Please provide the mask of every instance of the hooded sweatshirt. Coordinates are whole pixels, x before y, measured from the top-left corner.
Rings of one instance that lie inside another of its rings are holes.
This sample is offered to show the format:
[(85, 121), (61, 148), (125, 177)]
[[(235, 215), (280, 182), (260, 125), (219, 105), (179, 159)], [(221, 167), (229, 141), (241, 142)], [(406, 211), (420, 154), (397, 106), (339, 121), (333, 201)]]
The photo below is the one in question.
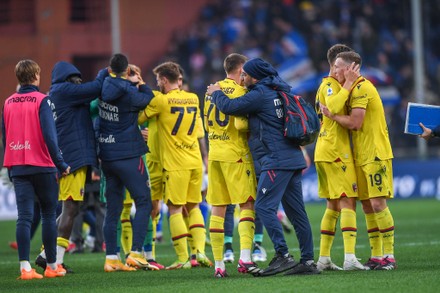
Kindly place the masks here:
[(108, 74), (107, 69), (102, 69), (98, 74), (94, 81), (78, 84), (67, 81), (67, 78), (73, 75), (81, 76), (80, 71), (73, 65), (67, 62), (63, 61), (56, 63), (52, 71), (52, 83), (49, 94), (50, 95), (51, 107), (57, 131), (59, 146), (63, 154), (65, 160), (71, 167), (71, 173), (85, 166), (97, 166), (97, 161), (96, 140), (92, 122), (90, 115), (89, 105), (92, 100), (100, 95), (102, 84), (105, 78)]

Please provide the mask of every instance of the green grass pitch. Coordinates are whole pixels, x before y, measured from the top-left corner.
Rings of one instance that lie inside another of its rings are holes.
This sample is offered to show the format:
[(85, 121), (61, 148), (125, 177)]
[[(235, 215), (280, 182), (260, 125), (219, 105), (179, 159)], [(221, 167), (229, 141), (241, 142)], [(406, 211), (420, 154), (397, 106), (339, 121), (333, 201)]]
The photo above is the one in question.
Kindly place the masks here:
[[(395, 200), (388, 202), (395, 221), (395, 254), (399, 269), (392, 271), (358, 271), (324, 272), (320, 275), (308, 276), (288, 276), (278, 275), (273, 277), (259, 278), (239, 274), (236, 269), (237, 263), (226, 265), (230, 277), (225, 279), (214, 279), (212, 268), (199, 268), (188, 270), (164, 271), (146, 271), (106, 273), (103, 271), (104, 253), (66, 254), (65, 263), (75, 270), (75, 274), (70, 274), (63, 278), (26, 281), (16, 280), (19, 274), (18, 253), (10, 248), (7, 243), (15, 238), (15, 221), (0, 222), (0, 292), (122, 292), (255, 292), (338, 292), (342, 293), (355, 292), (440, 292), (440, 201), (433, 199), (420, 199), (416, 200)], [(321, 218), (325, 208), (325, 202), (306, 205), (311, 221), (315, 247), (315, 260), (319, 257), (319, 229)], [(358, 207), (358, 224), (357, 255), (363, 263), (369, 258), (369, 247), (364, 218), (359, 204)], [(167, 266), (176, 260), (167, 229), (164, 233), (164, 241), (157, 245), (157, 260)], [(338, 229), (332, 251), (332, 260), (339, 265), (343, 264), (343, 250), (340, 230)], [(38, 252), (41, 242), (41, 230), (39, 229), (31, 247), (31, 260), (32, 264)], [(291, 253), (299, 260), (298, 245), (294, 234), (286, 234)], [(264, 244), (268, 252), (268, 261), (260, 266), (266, 267), (274, 252), (270, 241), (266, 234)], [(235, 231), (234, 247), (237, 261), (239, 249), (237, 232)], [(211, 247), (206, 246), (207, 255), (212, 259)]]

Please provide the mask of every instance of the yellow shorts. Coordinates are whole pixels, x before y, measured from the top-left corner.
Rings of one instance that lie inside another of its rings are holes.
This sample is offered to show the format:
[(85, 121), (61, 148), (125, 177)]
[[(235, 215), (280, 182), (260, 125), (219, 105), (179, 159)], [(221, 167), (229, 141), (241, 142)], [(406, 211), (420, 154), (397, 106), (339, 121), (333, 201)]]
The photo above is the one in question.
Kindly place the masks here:
[(356, 169), (358, 181), (358, 191), (360, 200), (366, 200), (371, 198), (380, 197), (393, 198), (394, 194), (393, 185), (393, 181), (392, 160), (377, 161), (361, 166), (356, 166)]
[(320, 198), (331, 199), (339, 199), (343, 195), (350, 197), (358, 197), (357, 189), (356, 170), (354, 164), (350, 162), (341, 162), (315, 162), (318, 180), (318, 194)]
[(62, 201), (70, 200), (77, 201), (83, 201), (84, 197), (84, 191), (86, 179), (87, 171), (87, 165), (66, 176), (61, 177), (59, 181), (59, 200)]
[(209, 161), (208, 166), (208, 190), (206, 199), (208, 203), (215, 206), (233, 204), (241, 204), (246, 202), (250, 199), (255, 200), (256, 196), (256, 178), (253, 163), (219, 162), (221, 161)]
[(151, 196), (152, 200), (162, 200), (163, 198), (163, 168), (160, 162), (151, 161), (147, 161), (147, 165), (150, 177), (150, 182)]
[(164, 202), (166, 203), (170, 202), (175, 205), (184, 205), (188, 202), (193, 203), (200, 203), (202, 200), (201, 191), (203, 172), (202, 168), (195, 169), (186, 170), (170, 171), (164, 171)]

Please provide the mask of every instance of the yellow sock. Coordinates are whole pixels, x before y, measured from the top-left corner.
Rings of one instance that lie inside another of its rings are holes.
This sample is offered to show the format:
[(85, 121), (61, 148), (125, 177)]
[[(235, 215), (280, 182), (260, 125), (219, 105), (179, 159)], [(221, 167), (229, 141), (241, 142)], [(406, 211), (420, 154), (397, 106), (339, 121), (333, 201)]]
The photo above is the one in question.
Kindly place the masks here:
[(344, 207), (341, 211), (341, 223), (340, 221), (341, 230), (343, 235), (344, 249), (344, 254), (355, 254), (355, 249), (357, 233), (356, 217), (356, 213), (352, 210)]
[(320, 256), (325, 256), (330, 257), (331, 253), (331, 249), (334, 239), (336, 228), (337, 221), (339, 217), (340, 212), (332, 210), (327, 208), (322, 218), (321, 222), (320, 251)]
[(178, 261), (183, 262), (187, 261), (189, 257), (187, 247), (187, 243), (188, 231), (184, 222), (183, 217), (181, 213), (176, 213), (178, 214), (171, 215), (169, 219), (170, 225), (170, 231), (175, 251), (178, 258)]
[(371, 257), (377, 258), (381, 258), (383, 255), (383, 249), (382, 238), (376, 219), (374, 212), (369, 214), (365, 214), (367, 231), (368, 232), (369, 242), (371, 250)]
[(153, 259), (156, 259), (155, 255), (156, 243), (157, 229), (157, 225), (160, 219), (160, 213), (153, 219), (152, 220), (152, 230), (153, 236), (152, 234), (153, 239), (152, 244), (152, 255)]
[(224, 218), (217, 216), (211, 215), (210, 220), (210, 237), (212, 250), (215, 262), (216, 261), (222, 261), (223, 259), (223, 254), (224, 232)]
[(195, 249), (196, 254), (198, 250), (198, 252), (205, 253), (206, 230), (205, 228), (203, 216), (199, 208), (194, 208), (190, 211), (189, 216), (189, 231), (192, 237), (192, 239), (193, 243), (192, 243), (194, 250), (192, 248), (192, 253)]
[(375, 217), (382, 237), (383, 245), (383, 249), (384, 255), (393, 255), (394, 253), (394, 221), (390, 211), (388, 207), (378, 213), (375, 213)]
[(60, 246), (66, 249), (69, 245), (69, 240), (65, 238), (61, 237), (57, 237), (57, 246)]
[(131, 203), (129, 204), (125, 204), (123, 205), (123, 209), (121, 215), (121, 245), (125, 255), (126, 255), (131, 252), (132, 244), (132, 227), (130, 217), (131, 209), (132, 205)]
[[(190, 254), (196, 254), (197, 252), (193, 244), (193, 239), (191, 234), (189, 232), (188, 234), (187, 241), (189, 249), (190, 249)], [(189, 214), (183, 216), (183, 219), (188, 232), (190, 231), (189, 226)]]
[(255, 230), (255, 212), (251, 210), (246, 209), (242, 209), (240, 213), (240, 220), (238, 226), (238, 230), (240, 238), (240, 248), (241, 250), (245, 249), (249, 249), (249, 251), (252, 247)]

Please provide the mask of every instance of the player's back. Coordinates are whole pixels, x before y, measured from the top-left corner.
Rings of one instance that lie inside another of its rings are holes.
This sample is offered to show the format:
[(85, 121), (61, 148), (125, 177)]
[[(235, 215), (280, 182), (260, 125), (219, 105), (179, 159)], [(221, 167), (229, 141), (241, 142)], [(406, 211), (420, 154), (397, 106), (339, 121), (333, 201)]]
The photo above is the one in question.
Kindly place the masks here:
[(161, 147), (160, 156), (163, 166), (167, 171), (200, 168), (202, 167), (202, 161), (198, 139), (202, 128), (200, 114), (198, 97), (195, 94), (176, 89), (157, 97), (156, 96), (158, 109), (157, 123), (159, 142)]
[(352, 131), (354, 150), (354, 154), (356, 165), (363, 165), (378, 159), (384, 160), (393, 158), (393, 155), (389, 138), (388, 128), (386, 123), (384, 110), (381, 98), (377, 90), (371, 82), (365, 79), (364, 79), (353, 88), (350, 99), (350, 105), (351, 109), (358, 108), (366, 109), (364, 120), (361, 128), (356, 131)]
[[(317, 92), (316, 99), (317, 111), (322, 122), (319, 136), (316, 144), (314, 161), (333, 162), (338, 159), (346, 162), (348, 161), (352, 161), (352, 154), (349, 137), (349, 131), (333, 120), (323, 115), (319, 107), (319, 104), (326, 106), (329, 99), (343, 99), (340, 96), (341, 86), (339, 82), (334, 78), (330, 76), (326, 76), (323, 80)], [(341, 111), (333, 114), (343, 115), (347, 115), (347, 108), (344, 106)]]
[[(222, 113), (209, 99), (205, 99), (205, 126), (208, 133), (209, 145), (209, 160), (236, 162), (240, 160), (247, 161), (251, 161), (252, 160), (247, 140), (247, 133), (245, 132), (238, 131), (234, 124), (236, 117)], [(239, 97), (247, 93), (246, 89), (238, 84), (233, 79), (227, 78), (218, 82), (223, 92), (231, 99)]]

